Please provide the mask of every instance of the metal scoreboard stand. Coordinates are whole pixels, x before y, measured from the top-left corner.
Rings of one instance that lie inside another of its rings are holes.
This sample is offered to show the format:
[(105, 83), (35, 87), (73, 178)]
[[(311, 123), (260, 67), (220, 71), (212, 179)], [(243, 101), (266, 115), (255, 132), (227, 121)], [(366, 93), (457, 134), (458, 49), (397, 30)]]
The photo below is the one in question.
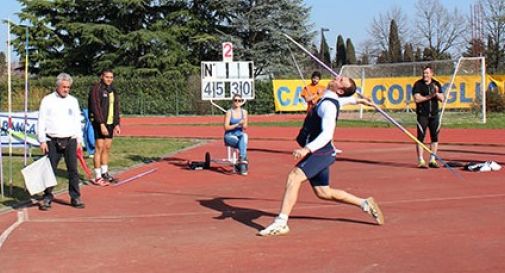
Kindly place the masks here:
[(201, 62), (201, 99), (210, 101), (215, 100), (231, 100), (234, 95), (237, 94), (241, 95), (244, 100), (251, 100), (255, 98), (254, 79), (254, 63), (251, 61), (240, 61), (236, 62), (232, 61), (233, 55), (233, 47), (231, 43), (223, 43), (223, 62)]
[[(231, 100), (235, 94), (241, 95), (244, 101), (255, 99), (254, 76), (254, 63), (251, 61), (243, 61), (233, 62), (233, 47), (232, 43), (227, 42), (222, 44), (223, 48), (223, 62), (201, 62), (201, 99), (209, 101), (213, 105), (225, 113), (226, 110), (212, 101), (217, 100)], [(210, 168), (210, 163), (213, 162), (226, 165), (236, 166), (238, 163), (237, 150), (226, 145), (227, 151), (227, 158), (219, 159), (211, 159), (209, 151), (205, 155), (205, 161), (198, 165), (199, 161), (194, 164), (190, 164), (190, 168), (197, 169), (200, 165), (205, 169)]]

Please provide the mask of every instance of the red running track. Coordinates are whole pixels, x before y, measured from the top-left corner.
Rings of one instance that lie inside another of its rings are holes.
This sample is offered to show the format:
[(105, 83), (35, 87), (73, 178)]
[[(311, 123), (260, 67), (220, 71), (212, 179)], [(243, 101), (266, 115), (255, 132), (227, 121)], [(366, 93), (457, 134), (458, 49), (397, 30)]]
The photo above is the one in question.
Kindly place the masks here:
[[(136, 272), (148, 270), (152, 272), (436, 272), (505, 272), (505, 220), (501, 216), (505, 208), (505, 172), (471, 173), (456, 169), (457, 176), (446, 169), (415, 169), (415, 152), (412, 144), (393, 129), (337, 129), (337, 146), (344, 151), (331, 168), (332, 185), (361, 196), (373, 196), (379, 201), (386, 216), (386, 225), (378, 226), (358, 208), (317, 200), (308, 185), (304, 185), (290, 221), (291, 233), (285, 237), (265, 238), (255, 236), (256, 232), (271, 222), (278, 210), (286, 175), (295, 163), (290, 154), (295, 144), (290, 140), (297, 129), (250, 128), (250, 172), (248, 176), (238, 176), (231, 173), (229, 168), (213, 164), (212, 170), (192, 171), (184, 168), (186, 160), (201, 160), (208, 150), (216, 159), (225, 155), (221, 139), (183, 151), (157, 162), (122, 172), (119, 177), (126, 178), (157, 167), (156, 172), (118, 187), (85, 187), (82, 194), (87, 208), (80, 211), (63, 204), (55, 204), (50, 212), (41, 212), (34, 207), (28, 208), (29, 219), (13, 231), (0, 249), (0, 272)], [(504, 130), (487, 132), (478, 130), (444, 132), (447, 144), (441, 145), (439, 155), (447, 160), (468, 161), (495, 160), (505, 165), (505, 147), (494, 134), (504, 135)], [(154, 127), (161, 136), (220, 137), (219, 127), (207, 131), (207, 127), (166, 126), (166, 132), (158, 127), (146, 126), (145, 135), (151, 135)], [(15, 220), (14, 212), (0, 214), (0, 228)], [(136, 135), (135, 125), (125, 122), (123, 132), (127, 135)], [(61, 201), (67, 201), (67, 194), (57, 196)], [(475, 134), (481, 141), (472, 145)]]

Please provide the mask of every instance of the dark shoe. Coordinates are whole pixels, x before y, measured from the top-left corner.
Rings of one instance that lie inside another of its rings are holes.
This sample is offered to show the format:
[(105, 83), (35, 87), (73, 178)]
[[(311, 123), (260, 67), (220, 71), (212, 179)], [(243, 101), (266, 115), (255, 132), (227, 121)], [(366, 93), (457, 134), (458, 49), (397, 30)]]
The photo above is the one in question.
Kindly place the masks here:
[(249, 164), (245, 163), (242, 162), (238, 164), (238, 169), (240, 174), (243, 175), (247, 175), (248, 173), (248, 165)]
[(107, 172), (103, 174), (102, 173), (102, 178), (106, 181), (108, 181), (110, 183), (116, 183), (119, 181)]
[(52, 200), (50, 199), (43, 199), (42, 203), (39, 206), (39, 210), (46, 211), (50, 209), (51, 208), (51, 204)]
[(71, 200), (71, 204), (74, 208), (78, 208), (81, 209), (85, 208), (85, 207), (84, 203), (79, 199), (81, 198), (72, 198)]
[(438, 164), (435, 160), (433, 160), (429, 162), (429, 167), (432, 168), (440, 168), (440, 166)]

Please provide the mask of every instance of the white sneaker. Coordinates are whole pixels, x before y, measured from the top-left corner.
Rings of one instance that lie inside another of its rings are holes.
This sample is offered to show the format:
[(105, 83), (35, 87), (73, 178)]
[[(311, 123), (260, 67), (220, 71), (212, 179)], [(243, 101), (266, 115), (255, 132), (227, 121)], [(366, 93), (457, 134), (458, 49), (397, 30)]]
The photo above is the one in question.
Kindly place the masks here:
[(266, 228), (258, 232), (258, 235), (261, 236), (273, 236), (284, 235), (288, 233), (289, 233), (290, 230), (287, 224), (276, 221), (275, 221)]
[(492, 171), (498, 171), (502, 168), (501, 165), (500, 166), (497, 162), (493, 161), (490, 161), (489, 166), (490, 167)]
[(489, 164), (487, 163), (485, 163), (479, 170), (479, 172), (490, 172), (492, 170)]
[(367, 205), (368, 203), (368, 209), (364, 212), (366, 212), (374, 218), (377, 223), (377, 224), (382, 225), (384, 224), (384, 216), (381, 210), (378, 205), (375, 201), (373, 197), (370, 197), (366, 199)]

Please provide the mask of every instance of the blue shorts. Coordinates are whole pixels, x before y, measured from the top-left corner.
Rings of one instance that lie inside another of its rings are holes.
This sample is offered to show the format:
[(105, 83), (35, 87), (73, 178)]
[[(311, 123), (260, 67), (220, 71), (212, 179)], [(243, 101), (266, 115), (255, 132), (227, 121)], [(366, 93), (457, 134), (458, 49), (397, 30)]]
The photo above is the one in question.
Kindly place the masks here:
[(330, 143), (322, 148), (310, 154), (300, 161), (296, 166), (302, 170), (310, 182), (312, 187), (321, 186), (329, 186), (329, 168), (336, 160), (336, 154), (333, 147)]

